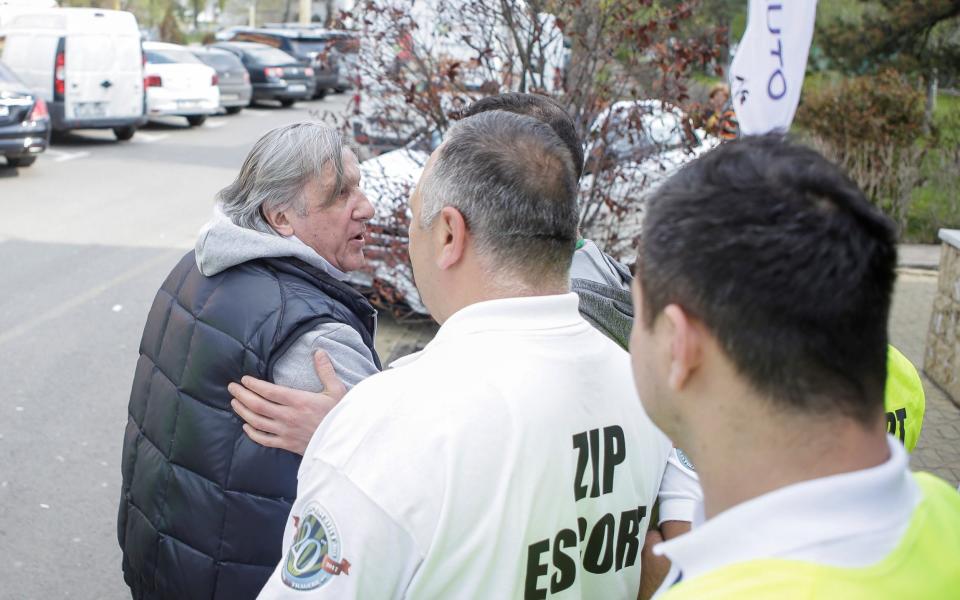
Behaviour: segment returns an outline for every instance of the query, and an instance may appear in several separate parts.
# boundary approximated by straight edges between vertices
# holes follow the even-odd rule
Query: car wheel
[[[136,131],[136,126],[127,126],[123,127],[116,127],[112,129],[117,140],[122,141],[126,141],[131,139],[134,135]]]
[[[231,115],[239,113],[242,109],[242,107],[240,106],[232,106],[230,107],[225,107],[225,109],[226,113]]]
[[[312,98],[315,99],[323,99],[326,97],[328,90],[325,88],[321,88],[315,92]]]
[[[13,167],[28,167],[35,163],[37,158],[36,156],[29,156],[25,157],[7,157],[8,166]]]
[[[200,126],[206,121],[206,115],[190,115],[186,117],[188,122],[191,127],[195,127]]]
[[[286,99],[284,100],[280,100],[280,105],[285,108],[288,108],[294,105],[295,100]]]
[[[344,87],[337,87],[333,89],[335,93],[340,94],[344,93],[346,90],[346,88]]]

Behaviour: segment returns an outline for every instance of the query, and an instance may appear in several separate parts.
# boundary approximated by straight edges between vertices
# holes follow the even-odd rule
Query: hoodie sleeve
[[[341,323],[326,323],[313,330],[302,335],[279,357],[274,366],[274,383],[284,386],[314,392],[322,391],[323,387],[314,369],[313,356],[317,350],[324,350],[330,358],[337,375],[348,389],[379,371],[368,348],[364,344],[359,334],[351,326]]]

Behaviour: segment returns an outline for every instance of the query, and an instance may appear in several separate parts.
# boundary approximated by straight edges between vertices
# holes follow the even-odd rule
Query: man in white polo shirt
[[[528,117],[493,110],[457,123],[431,158],[411,200],[410,252],[421,297],[442,326],[435,339],[421,352],[357,385],[324,420],[305,452],[299,476],[298,496],[283,540],[284,557],[261,594],[261,598],[635,598],[640,576],[639,554],[672,444],[646,417],[630,385],[629,356],[580,317],[576,295],[569,293],[568,271],[577,238],[576,182],[568,151],[548,126]]]
[[[960,594],[960,494],[932,475],[910,473],[906,452],[897,438],[887,435],[884,402],[887,356],[887,322],[896,266],[896,241],[893,224],[870,204],[852,180],[815,152],[771,136],[731,142],[689,164],[660,188],[648,206],[634,286],[635,323],[630,343],[637,386],[649,416],[692,458],[702,483],[704,522],[694,522],[693,530],[654,548],[673,563],[662,592],[663,599],[800,598],[854,599],[955,598]]]

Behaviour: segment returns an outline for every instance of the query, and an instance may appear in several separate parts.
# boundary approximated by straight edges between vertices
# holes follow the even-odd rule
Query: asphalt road
[[[31,167],[16,170],[0,167],[0,599],[64,598],[103,599],[130,598],[120,572],[120,554],[116,539],[116,514],[120,493],[120,455],[129,393],[143,325],[154,294],[173,265],[194,243],[197,231],[210,216],[216,192],[232,180],[254,141],[269,129],[286,123],[322,118],[324,111],[342,111],[347,97],[339,95],[285,109],[261,107],[232,116],[211,117],[203,127],[188,129],[184,120],[175,118],[148,126],[127,143],[117,143],[110,132],[87,131],[55,145]]]

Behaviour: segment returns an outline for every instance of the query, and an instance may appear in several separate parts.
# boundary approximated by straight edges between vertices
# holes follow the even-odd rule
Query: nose
[[[354,212],[354,219],[364,221],[368,221],[374,216],[375,212],[374,207],[365,194],[359,191],[360,201]]]

